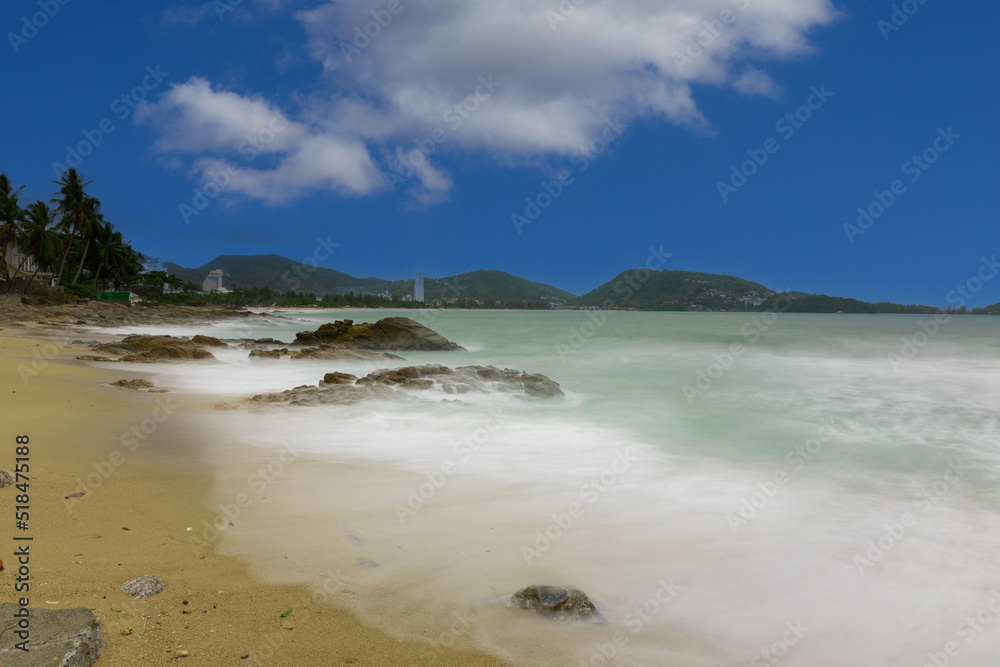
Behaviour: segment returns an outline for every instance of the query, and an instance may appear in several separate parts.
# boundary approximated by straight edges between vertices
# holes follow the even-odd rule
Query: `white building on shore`
[[[414,295],[413,300],[419,302],[424,302],[424,280],[421,272],[417,270],[414,285]]]
[[[226,291],[223,286],[223,272],[221,269],[211,270],[202,285],[202,290],[206,292],[217,292]]]

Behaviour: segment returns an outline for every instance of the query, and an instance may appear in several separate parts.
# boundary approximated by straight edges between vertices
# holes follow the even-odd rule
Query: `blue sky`
[[[3,21],[6,86],[0,166],[32,198],[49,198],[54,164],[71,164],[67,147],[83,149],[78,166],[112,222],[144,253],[194,267],[220,254],[276,252],[297,260],[315,256],[318,237],[340,244],[323,265],[364,277],[442,276],[482,268],[499,269],[581,293],[646,260],[651,246],[673,253],[665,268],[735,274],[770,286],[875,300],[946,305],[947,292],[976,274],[983,258],[1000,252],[997,197],[1000,148],[996,126],[999,10],[994,2],[777,0],[549,1],[361,0],[343,5],[318,1],[224,0],[202,4],[7,0]],[[969,306],[1000,302],[1000,281],[988,281]],[[854,230],[859,206],[881,216]],[[909,162],[925,153],[932,165]],[[751,175],[733,180],[733,166]]]

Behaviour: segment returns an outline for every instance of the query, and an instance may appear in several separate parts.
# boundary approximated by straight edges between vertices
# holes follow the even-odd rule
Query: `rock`
[[[249,358],[278,359],[283,356],[287,356],[290,354],[288,349],[272,350],[264,350],[254,349],[249,354]]]
[[[324,376],[323,383],[327,384],[346,385],[354,384],[358,378],[351,374],[336,372],[332,373],[329,373]]]
[[[132,390],[149,389],[156,386],[151,382],[143,379],[137,379],[129,380],[124,379],[111,383],[113,386]]]
[[[260,338],[262,339],[257,339],[253,342],[257,344],[264,345],[283,345],[283,342],[272,338]]]
[[[133,363],[143,363],[154,362],[166,359],[214,359],[214,355],[201,347],[199,343],[190,340],[168,336],[132,335],[126,337],[120,342],[101,345],[94,349],[100,352],[124,355],[119,361]],[[217,341],[217,339],[195,336],[204,340]]]
[[[318,386],[304,385],[285,392],[257,395],[250,400],[251,405],[282,404],[301,406],[324,405],[350,405],[368,399],[416,399],[416,394],[439,388],[446,394],[458,394],[471,392],[492,393],[500,392],[522,397],[553,398],[564,395],[557,383],[543,375],[530,375],[521,371],[485,366],[467,366],[454,369],[444,366],[431,364],[390,369],[381,369],[359,379],[349,374],[336,372],[327,374]]]
[[[61,667],[88,667],[96,663],[104,647],[104,640],[100,621],[86,608],[60,609],[30,608],[30,653],[15,648],[15,644],[23,640],[13,633],[17,623],[14,615],[21,607],[15,604],[0,604],[0,664],[9,667],[32,667],[40,665],[57,665]]]
[[[149,575],[144,575],[128,581],[121,585],[121,590],[134,599],[143,599],[158,594],[164,590],[164,585],[161,579],[155,576]]]
[[[0,469],[0,488],[4,488],[14,483],[15,477],[13,473],[5,469]]]
[[[199,335],[195,335],[190,342],[200,346],[217,347],[221,347],[226,348],[230,347],[228,344],[214,337]]]
[[[177,651],[177,657],[179,657],[184,658],[189,656],[189,652],[186,650],[181,650]]]
[[[570,587],[542,585],[531,585],[516,592],[506,606],[530,610],[552,620],[561,621],[583,621],[607,625],[608,622],[583,591]]]
[[[76,357],[76,360],[102,362],[106,363],[111,362],[116,362],[120,360],[101,356],[89,355],[81,355]]]
[[[297,343],[304,345],[315,345],[319,342],[336,346],[367,350],[406,350],[439,351],[464,350],[465,349],[430,329],[409,318],[393,317],[380,320],[374,324],[366,323],[355,325],[352,320],[347,320],[324,324],[314,332],[302,332],[296,335]]]
[[[308,347],[291,353],[290,359],[342,360],[360,360],[364,361],[375,360],[402,360],[398,356],[387,353],[381,353],[364,350],[344,348],[328,344],[322,344],[317,347]]]

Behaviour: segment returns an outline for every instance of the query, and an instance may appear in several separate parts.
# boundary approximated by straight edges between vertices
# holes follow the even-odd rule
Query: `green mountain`
[[[224,286],[229,289],[236,287],[267,287],[283,291],[312,292],[318,295],[356,293],[377,293],[388,292],[393,296],[401,297],[413,294],[414,280],[388,280],[374,277],[358,278],[336,270],[309,266],[278,255],[228,255],[220,256],[197,268],[186,268],[169,262],[165,265],[168,273],[200,286],[211,270],[220,269],[224,272]],[[552,286],[535,282],[500,271],[480,270],[442,278],[425,278],[425,300],[432,302],[456,299],[492,303],[496,301],[546,301],[562,302],[575,298],[573,294]]]
[[[185,280],[201,285],[211,270],[220,269],[224,272],[224,286],[229,289],[236,287],[267,287],[283,291],[311,292],[321,295],[331,293],[338,294],[352,291],[356,293],[385,291],[392,282],[383,279],[373,278],[357,278],[335,270],[310,266],[275,254],[250,256],[242,255],[222,255],[197,268],[191,269],[167,262],[166,267],[168,273]]]
[[[439,279],[425,278],[425,299],[430,300],[438,300],[460,299],[479,300],[487,303],[498,300],[505,301],[552,301],[560,303],[576,298],[574,294],[549,285],[535,282],[502,271],[492,270],[479,270]],[[412,281],[406,281],[412,290]]]
[[[746,310],[754,309],[775,293],[761,284],[732,276],[688,271],[635,269],[623,272],[610,281],[568,304],[572,306],[612,308],[631,308],[645,310]]]
[[[932,314],[940,312],[940,308],[918,305],[905,305],[886,302],[871,303],[849,298],[794,292],[779,294],[769,300],[764,304],[765,308],[782,312],[799,313],[838,313],[861,314]]]

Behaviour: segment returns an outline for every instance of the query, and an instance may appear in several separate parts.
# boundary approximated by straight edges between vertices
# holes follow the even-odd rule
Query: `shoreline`
[[[199,554],[191,546],[190,535],[219,514],[207,505],[214,483],[213,470],[202,466],[199,437],[176,412],[207,407],[175,393],[135,392],[106,385],[111,381],[146,377],[152,372],[96,368],[73,359],[90,349],[68,344],[69,339],[87,335],[60,328],[11,327],[0,328],[0,372],[5,390],[0,467],[13,468],[15,435],[25,433],[31,437],[32,590],[30,608],[90,608],[100,618],[107,643],[98,665],[123,665],[153,659],[169,660],[180,650],[188,651],[190,664],[411,664],[425,643],[400,641],[363,623],[336,604],[343,585],[324,582],[327,596],[303,585],[275,584],[254,576],[251,562],[223,553],[217,540]],[[167,588],[160,594],[144,600],[131,600],[118,589],[123,582],[146,573],[161,577]],[[439,647],[435,665],[504,665],[488,656]],[[13,599],[13,578],[9,568],[0,574],[0,587]],[[83,491],[83,496],[67,500],[66,496]],[[284,620],[280,615],[290,608],[294,612]]]

